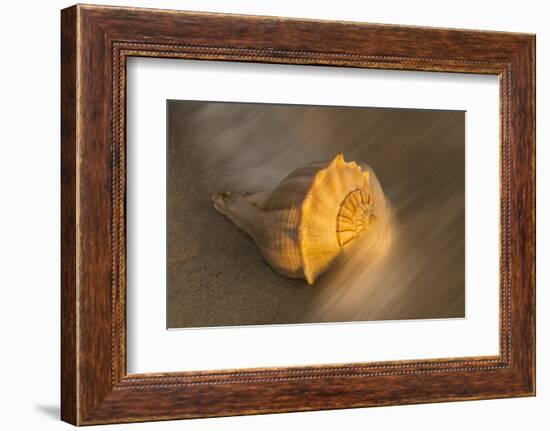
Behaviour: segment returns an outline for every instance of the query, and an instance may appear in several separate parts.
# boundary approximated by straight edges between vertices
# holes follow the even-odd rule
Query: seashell
[[[228,193],[214,194],[212,198],[215,209],[228,218],[238,227],[251,236],[265,260],[279,274],[292,278],[303,278],[311,285],[326,270],[351,242],[363,232],[368,231],[376,223],[378,210],[386,206],[384,195],[375,174],[368,165],[345,161],[340,152],[332,161],[308,164],[291,172],[274,190],[256,193]]]

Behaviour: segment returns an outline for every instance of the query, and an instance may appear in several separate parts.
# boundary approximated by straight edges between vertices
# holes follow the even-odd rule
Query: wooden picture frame
[[[525,396],[535,395],[535,36],[527,34],[414,27],[110,7],[77,5],[63,10],[61,16],[62,232],[61,417],[65,422],[81,425],[405,404]],[[500,308],[500,355],[492,356],[278,368],[144,374],[126,374],[125,267],[125,132],[125,60],[131,56],[335,66],[342,67],[491,74],[500,76],[501,215]]]

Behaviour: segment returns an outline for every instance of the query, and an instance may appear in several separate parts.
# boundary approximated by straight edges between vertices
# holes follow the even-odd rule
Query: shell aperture
[[[238,227],[251,236],[266,262],[278,273],[287,277],[305,279],[310,285],[327,269],[349,244],[363,232],[369,230],[376,222],[377,210],[386,206],[384,195],[372,169],[368,165],[345,161],[340,152],[333,160],[308,164],[291,172],[273,190],[256,193],[230,193],[213,194],[212,199],[215,209],[227,217]]]

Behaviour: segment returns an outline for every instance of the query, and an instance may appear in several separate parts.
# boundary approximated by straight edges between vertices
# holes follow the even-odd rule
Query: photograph
[[[167,100],[167,329],[185,328],[326,323],[414,319],[465,318],[465,111],[421,109]]]

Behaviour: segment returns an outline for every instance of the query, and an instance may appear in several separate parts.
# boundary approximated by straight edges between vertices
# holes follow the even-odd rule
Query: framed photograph
[[[535,396],[535,35],[524,34],[82,5],[61,12],[62,224],[62,350],[61,415],[65,422],[82,425],[528,396]]]

